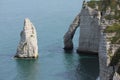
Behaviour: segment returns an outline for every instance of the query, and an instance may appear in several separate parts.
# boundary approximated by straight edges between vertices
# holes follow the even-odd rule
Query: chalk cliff
[[[79,53],[87,53],[89,54],[94,53],[94,54],[98,53],[99,61],[99,67],[100,69],[99,76],[98,80],[120,80],[120,11],[119,7],[120,5],[120,1],[118,0],[108,0],[92,1],[92,0],[88,2],[84,1],[83,4],[81,11],[74,20],[72,24],[70,26],[67,32],[64,37],[64,48],[65,50],[69,50],[73,49],[73,44],[72,40],[74,35],[77,28],[80,27],[80,31],[79,44],[77,51]]]
[[[72,40],[74,36],[75,32],[78,27],[80,27],[80,31],[79,44],[77,51],[79,53],[92,53],[97,54],[98,52],[99,45],[100,31],[100,25],[99,23],[101,15],[100,17],[100,10],[99,12],[97,8],[93,9],[86,5],[88,4],[84,1],[83,4],[81,12],[77,15],[73,22],[70,26],[67,32],[64,37],[64,49],[67,50],[72,50],[73,48],[73,44]]]
[[[120,80],[120,69],[119,71],[120,67],[120,61],[119,63],[120,57],[120,45],[118,44],[113,44],[108,40],[112,37],[108,37],[107,33],[105,33],[101,32],[101,36],[99,48],[99,60],[100,72],[99,77],[100,75],[100,80]]]
[[[67,50],[72,50],[73,48],[73,44],[72,40],[74,36],[76,30],[79,26],[80,22],[80,14],[78,14],[71,25],[70,26],[68,30],[64,36],[64,49]]]
[[[120,2],[119,0],[102,0],[102,7],[103,5],[102,13],[105,13],[102,15],[101,24],[101,29],[102,27],[101,32],[100,42],[99,49],[99,58],[100,72],[99,77],[100,75],[100,80],[120,80],[120,69],[119,71],[120,67],[120,41],[119,43],[120,37],[120,20],[119,22],[120,16],[120,10],[116,8],[118,4],[119,6]]]
[[[102,32],[101,31],[101,36],[99,48],[99,62],[100,72],[99,77],[100,75],[100,80],[113,80],[112,77],[113,79],[114,70],[113,72],[113,67],[109,66],[108,65],[109,60],[108,62],[107,46],[106,35]]]
[[[36,30],[34,26],[28,18],[27,17],[24,21],[24,27],[20,34],[21,39],[20,40],[19,44],[17,48],[17,52],[15,56],[17,58],[37,58],[38,56],[38,52],[37,37]]]
[[[88,7],[84,7],[81,11],[80,18],[80,33],[79,42],[79,46],[77,50],[78,53],[85,53],[83,52],[88,53],[92,53],[97,54],[98,52],[99,45],[100,33],[100,23],[99,25],[100,19],[100,13],[97,9],[93,9],[87,6]]]

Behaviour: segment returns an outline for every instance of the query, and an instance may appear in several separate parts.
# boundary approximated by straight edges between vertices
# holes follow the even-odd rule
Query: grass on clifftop
[[[103,31],[106,33],[111,33],[115,32],[120,33],[120,24],[115,23],[111,26],[109,26]]]
[[[109,20],[116,19],[114,20],[119,20],[120,18],[120,13],[119,11],[119,15],[107,15],[106,14],[105,19]]]
[[[91,0],[92,1],[88,1],[88,6],[92,7],[90,8],[95,8],[96,3],[99,7],[99,10],[101,10],[101,6],[100,8],[101,4],[101,1]]]
[[[105,19],[110,20],[114,19],[119,20],[120,18],[120,10],[117,10],[117,5],[119,5],[120,7],[120,1],[113,0],[109,1],[111,0],[103,0],[105,1],[99,0],[91,0],[89,1],[88,2],[88,6],[92,8],[95,8],[96,4],[100,7],[98,7],[99,9],[98,10],[105,12],[106,12],[106,11],[108,8],[109,6],[111,8],[111,12],[114,12],[115,14],[116,15],[112,15],[110,14],[105,16],[104,15]]]
[[[104,31],[106,33],[114,33],[115,31],[116,35],[115,36],[111,38],[111,43],[114,44],[120,44],[120,24],[118,24],[114,23],[112,26],[108,26]]]

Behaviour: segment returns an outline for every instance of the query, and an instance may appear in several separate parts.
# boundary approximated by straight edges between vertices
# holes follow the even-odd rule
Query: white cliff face
[[[100,32],[100,28],[99,24],[101,16],[99,11],[96,9],[98,8],[94,9],[93,9],[87,6],[87,3],[84,1],[82,10],[76,17],[73,22],[70,26],[67,32],[64,37],[64,48],[65,50],[69,50],[73,49],[73,44],[72,40],[76,30],[80,25],[80,31],[79,46],[77,52],[79,53],[83,52],[87,53],[91,52],[92,53],[96,53],[94,54],[98,53],[99,44]]]
[[[24,22],[24,26],[23,30],[22,30],[20,35],[21,37],[21,39],[18,46],[16,55],[15,56],[15,57],[20,58],[37,58],[38,56],[38,52],[37,37],[36,30],[34,26],[28,18],[26,18]]]
[[[88,4],[84,2],[86,1],[84,1],[83,7],[81,11],[74,20],[72,24],[70,26],[67,32],[64,37],[64,44],[66,51],[68,48],[68,50],[73,48],[73,45],[72,40],[75,32],[78,27],[80,26],[80,31],[79,46],[77,52],[80,53],[87,53],[89,54],[94,53],[94,54],[98,53],[99,59],[99,65],[100,69],[99,78],[96,80],[120,80],[120,76],[117,72],[118,68],[115,66],[119,66],[117,65],[112,66],[110,65],[111,61],[111,56],[110,56],[112,53],[113,56],[116,51],[120,46],[120,45],[112,45],[107,39],[108,37],[115,36],[116,33],[112,33],[112,35],[107,35],[103,33],[103,29],[105,29],[108,25],[113,24],[113,22],[111,23],[107,23],[106,25],[106,21],[105,19],[105,23],[101,23],[103,22],[103,19],[101,17],[100,11],[98,11],[98,7],[97,7],[94,9],[93,9],[86,5]],[[110,14],[110,8],[107,12],[107,14]],[[101,19],[102,21],[100,21]],[[111,52],[110,51],[111,49]]]
[[[109,60],[108,62],[109,58],[108,60],[107,48],[106,35],[101,32],[100,42],[99,49],[99,56],[98,54],[99,58],[99,62],[100,72],[99,71],[100,75],[99,73],[100,79],[101,80],[112,80],[113,74],[114,70],[113,72],[113,67],[108,66],[108,64]]]
[[[120,80],[120,75],[119,74],[115,72],[113,79],[114,80]]]
[[[83,8],[80,15],[80,35],[79,42],[79,46],[77,51],[79,52],[77,53],[81,52],[85,52],[89,53],[90,52],[94,53],[98,53],[99,44],[100,34],[100,24],[99,26],[100,19],[101,15],[100,17],[100,12],[98,10],[90,8],[91,7],[86,7],[88,8]]]
[[[75,32],[78,27],[80,23],[79,20],[80,22],[80,14],[78,14],[75,18],[73,22],[70,26],[68,30],[64,36],[64,49],[67,50],[72,50],[73,48],[73,44],[72,40],[74,36]]]
[[[114,60],[113,62],[113,58],[116,57],[113,55],[117,54],[119,53],[114,53],[118,50],[116,49],[119,49],[120,46],[119,45],[115,45],[115,43],[113,46],[113,43],[111,47],[109,42],[109,45],[108,42],[107,38],[108,38],[106,35],[106,33],[101,32],[100,42],[99,49],[99,61],[100,75],[99,73],[100,80],[120,80],[120,76],[117,72],[119,67],[119,63],[117,64],[115,64]]]

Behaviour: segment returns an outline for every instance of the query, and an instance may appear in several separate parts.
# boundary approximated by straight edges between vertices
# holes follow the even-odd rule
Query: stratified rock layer
[[[22,30],[20,35],[21,37],[21,39],[18,46],[16,55],[14,56],[17,58],[37,58],[38,56],[38,52],[37,37],[36,30],[34,26],[28,18],[27,17],[24,21],[24,26],[23,30]]]

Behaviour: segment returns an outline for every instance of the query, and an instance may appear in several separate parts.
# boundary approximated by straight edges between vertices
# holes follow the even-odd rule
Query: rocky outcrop
[[[100,13],[97,9],[93,9],[89,7],[84,8],[82,9],[80,19],[81,19],[80,22],[80,33],[79,42],[79,46],[77,50],[78,53],[80,53],[84,52],[90,54],[88,53],[92,53],[97,54],[98,52],[99,45],[100,33],[100,26],[99,24],[100,20],[99,22],[100,18]]]
[[[77,51],[79,53],[87,53],[89,54],[94,53],[94,54],[98,53],[99,59],[99,65],[100,71],[99,76],[97,80],[120,80],[120,34],[119,25],[116,24],[120,24],[118,20],[120,18],[119,13],[119,6],[113,4],[118,4],[120,3],[119,0],[114,0],[114,1],[114,3],[112,3],[113,1],[107,0],[100,0],[103,2],[97,1],[91,1],[91,3],[92,5],[96,3],[98,3],[99,6],[101,6],[101,8],[100,8],[97,6],[94,8],[89,7],[85,1],[83,2],[83,6],[81,11],[77,16],[73,22],[70,26],[67,32],[64,37],[64,49],[67,50],[72,50],[73,48],[73,44],[72,40],[76,30],[80,25],[80,30],[79,45]],[[110,28],[110,33],[105,34],[105,29],[107,29],[107,27],[112,25],[115,24],[114,27]],[[112,32],[111,34],[111,31],[113,31],[115,30],[118,32]],[[116,43],[113,43],[113,42],[115,39]],[[117,12],[116,9],[112,9],[115,8],[117,7]],[[101,11],[101,12],[99,11],[100,9]],[[101,5],[102,2],[102,6]],[[112,7],[110,6],[112,5]],[[101,15],[102,13],[102,17]],[[117,25],[117,29],[116,27]]]
[[[74,36],[75,32],[78,27],[80,23],[80,14],[78,14],[71,25],[70,26],[68,30],[64,36],[64,49],[67,50],[72,50],[73,48],[73,44],[72,40]]]
[[[23,30],[22,30],[20,35],[21,37],[21,39],[17,48],[17,52],[15,56],[17,58],[37,58],[38,56],[38,52],[37,37],[36,30],[34,26],[28,18],[27,17],[24,21],[24,26]]]
[[[113,46],[112,44],[112,47],[110,42],[108,45],[108,39],[107,41],[108,36],[107,38],[106,33],[101,32],[101,36],[99,50],[99,62],[100,72],[99,77],[100,75],[100,80],[120,80],[120,69],[119,71],[120,67],[120,61],[119,63],[120,58],[120,54],[118,50],[120,50],[120,45],[115,45]]]
[[[76,30],[80,25],[80,33],[79,42],[79,46],[77,50],[78,53],[96,53],[94,54],[98,53],[99,44],[100,32],[100,27],[99,23],[100,19],[101,15],[100,17],[100,11],[99,13],[98,9],[94,8],[96,9],[93,9],[88,6],[87,5],[87,4],[84,0],[82,9],[81,11],[77,16],[73,22],[70,26],[67,32],[64,37],[64,48],[65,50],[69,50],[73,49],[73,44],[72,40]]]
[[[120,80],[120,75],[119,74],[115,72],[113,79],[114,80]]]
[[[107,52],[107,48],[106,35],[102,32],[101,31],[101,35],[99,49],[99,64],[100,72],[99,77],[100,75],[99,79],[100,78],[99,80],[112,80],[114,72],[113,69],[113,67],[108,66],[108,62],[111,62],[107,60],[109,60],[108,57]]]

